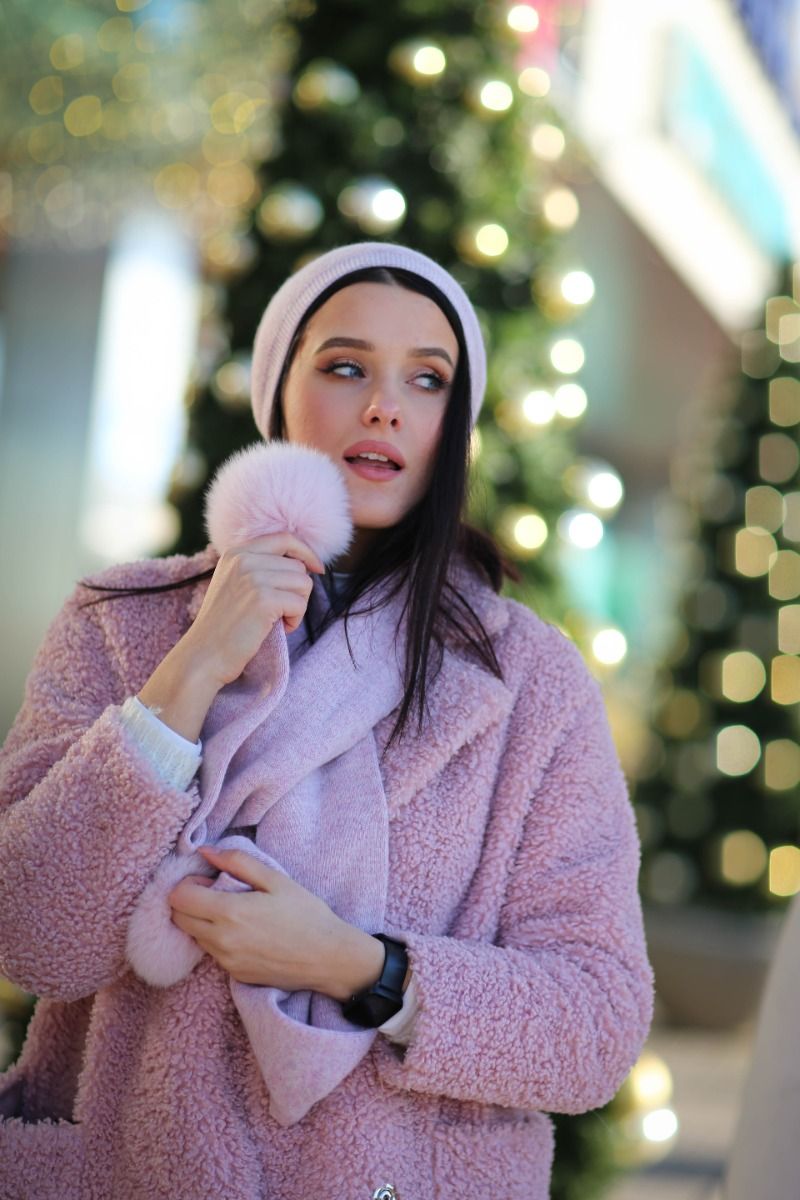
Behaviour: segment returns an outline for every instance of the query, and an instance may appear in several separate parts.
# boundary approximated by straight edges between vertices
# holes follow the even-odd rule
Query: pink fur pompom
[[[180,857],[170,854],[161,862],[153,877],[141,893],[129,922],[127,936],[127,957],[135,973],[146,982],[156,987],[169,987],[188,975],[200,960],[204,953],[195,940],[177,926],[172,920],[172,910],[167,897],[180,880],[190,873],[212,875],[214,870],[202,855],[196,853]]]
[[[331,458],[314,448],[289,442],[274,441],[255,445],[234,453],[220,466],[206,493],[205,522],[209,540],[218,553],[264,534],[288,530],[308,545],[326,564],[348,548],[352,535],[348,492],[343,474]]]

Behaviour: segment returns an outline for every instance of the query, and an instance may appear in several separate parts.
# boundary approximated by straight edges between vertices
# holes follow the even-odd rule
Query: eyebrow
[[[335,346],[348,346],[374,352],[375,345],[362,339],[343,337],[331,337],[322,343],[314,353],[319,353],[327,348]],[[410,350],[411,356],[418,357],[438,356],[445,359],[452,368],[454,367],[451,357],[442,347],[418,347]]]

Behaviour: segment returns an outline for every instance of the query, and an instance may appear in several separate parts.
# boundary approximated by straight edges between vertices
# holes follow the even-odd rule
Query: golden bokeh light
[[[784,504],[782,495],[777,489],[766,485],[759,485],[747,489],[745,496],[745,521],[747,526],[756,526],[773,533],[780,528],[784,519]]]
[[[769,856],[769,889],[772,894],[781,897],[787,897],[795,895],[800,889],[800,851],[795,845],[784,845],[773,848]]]
[[[146,63],[132,62],[121,67],[112,78],[112,88],[117,99],[127,103],[132,103],[147,94],[150,86],[150,68]]]
[[[583,415],[588,405],[588,398],[585,389],[580,385],[574,382],[560,384],[556,389],[554,395],[557,411],[561,417],[573,420],[577,419]]]
[[[800,542],[800,492],[792,491],[784,494],[783,498],[784,516],[782,527],[783,534],[788,540]]]
[[[596,661],[604,665],[614,666],[623,661],[627,654],[628,647],[627,640],[622,631],[614,627],[597,630],[591,641],[591,650]]]
[[[475,244],[480,254],[488,258],[499,257],[507,250],[509,243],[509,236],[503,227],[495,223],[489,223],[480,227],[475,234]]]
[[[727,883],[734,886],[744,886],[754,883],[763,875],[768,863],[768,852],[763,840],[753,832],[746,830],[738,830],[725,835],[718,844],[719,861],[718,866],[720,876]]]
[[[781,738],[766,743],[763,756],[763,785],[771,790],[778,791],[790,790],[800,783],[800,746],[793,739]]]
[[[131,18],[123,16],[118,16],[111,18],[104,22],[97,32],[97,42],[100,49],[110,53],[118,53],[122,50],[131,42],[133,35],[133,24]]]
[[[510,28],[516,32],[527,33],[535,32],[538,28],[540,23],[539,13],[530,4],[514,4],[509,10],[507,16],[507,22]]]
[[[787,362],[797,362],[800,358],[800,345],[800,312],[796,312],[783,316],[779,322],[779,341],[781,352],[781,357]]]
[[[64,129],[62,123],[50,121],[38,126],[30,131],[27,141],[28,154],[34,161],[43,164],[49,164],[54,162],[63,155],[64,147]]]
[[[777,543],[771,533],[759,527],[748,527],[736,531],[734,549],[735,567],[740,574],[752,578],[767,574],[770,568],[770,561],[777,551]]]
[[[166,166],[159,171],[154,178],[154,191],[161,204],[170,209],[179,209],[188,206],[197,196],[200,186],[200,176],[195,167],[185,162],[176,162]]]
[[[800,699],[800,659],[792,655],[779,655],[772,658],[770,687],[772,700],[777,704],[786,705],[797,703]]]
[[[482,84],[479,91],[480,103],[487,110],[498,113],[507,111],[513,105],[513,92],[509,85],[503,81],[495,80],[489,80]]]
[[[780,550],[771,557],[769,567],[769,593],[774,599],[783,600],[791,600],[800,595],[800,554],[792,550]]]
[[[72,70],[82,65],[85,58],[85,50],[82,35],[75,33],[71,33],[58,38],[51,47],[49,56],[51,64],[56,70],[65,71]]]
[[[65,109],[63,117],[65,127],[70,134],[77,137],[87,136],[97,131],[102,126],[102,105],[99,97],[92,95],[84,95],[73,100]]]
[[[557,126],[547,123],[541,123],[533,128],[530,139],[531,148],[535,156],[545,161],[556,161],[563,155],[566,143],[563,131]]]
[[[800,423],[800,380],[790,377],[779,377],[769,381],[769,415],[772,422],[777,425],[787,427]]]
[[[532,513],[521,516],[514,524],[514,537],[516,542],[526,550],[532,550],[540,548],[546,540],[548,534],[546,523],[540,515]]]
[[[420,47],[413,55],[413,66],[416,73],[422,76],[435,77],[442,74],[446,66],[446,56],[439,46],[429,44]]]
[[[49,115],[62,107],[64,99],[63,82],[59,76],[49,75],[42,78],[31,88],[29,95],[29,102],[32,110],[38,115]]]
[[[559,230],[566,230],[572,228],[577,221],[580,213],[580,206],[576,195],[571,189],[562,186],[553,188],[546,193],[542,202],[542,209],[543,215],[548,224]]]
[[[209,171],[207,179],[207,190],[212,199],[221,206],[227,208],[239,207],[249,202],[256,191],[256,181],[252,169],[244,163],[236,163],[223,166],[215,166]]]
[[[730,776],[740,776],[749,773],[758,763],[761,756],[761,743],[755,732],[746,725],[741,724],[723,727],[718,731],[716,741],[716,764],[719,771]]]
[[[582,345],[576,338],[560,338],[551,346],[550,359],[554,368],[561,374],[573,374],[581,370],[585,362],[585,353]]]
[[[800,604],[788,604],[780,607],[778,611],[778,648],[785,654],[800,654]]]
[[[726,699],[739,703],[745,703],[755,698],[763,689],[766,683],[767,675],[764,663],[750,651],[742,650],[728,653],[723,656],[721,666],[721,692]]]
[[[526,421],[535,426],[546,426],[552,421],[556,413],[556,403],[553,394],[544,388],[537,388],[527,393],[523,398],[521,404],[522,413]]]
[[[779,341],[779,327],[781,319],[787,315],[794,314],[800,311],[793,297],[782,295],[770,297],[766,302],[765,309],[765,328],[767,338],[776,345]]]
[[[212,124],[217,131],[224,134],[238,134],[248,129],[255,119],[257,107],[255,102],[243,92],[230,91],[220,96],[211,104],[209,115]]]
[[[768,433],[759,438],[758,453],[758,467],[761,478],[770,483],[784,483],[796,475],[800,462],[800,449],[793,438],[783,433]]]
[[[551,91],[551,78],[547,71],[542,68],[529,66],[522,69],[518,77],[518,86],[522,92],[535,98],[542,98]]]

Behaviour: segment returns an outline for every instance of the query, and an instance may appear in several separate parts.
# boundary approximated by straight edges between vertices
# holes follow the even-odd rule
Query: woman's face
[[[349,285],[336,293],[311,317],[291,365],[282,396],[286,439],[318,448],[339,464],[345,476],[356,534],[350,551],[336,562],[337,569],[350,569],[380,530],[395,525],[426,492],[458,358],[458,343],[447,319],[432,299],[398,286],[366,282]],[[372,452],[387,456],[390,462],[362,457]]]

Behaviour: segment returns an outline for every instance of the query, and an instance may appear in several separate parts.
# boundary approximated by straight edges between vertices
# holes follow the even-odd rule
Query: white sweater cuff
[[[159,719],[156,714],[135,696],[129,696],[121,706],[121,719],[130,733],[157,768],[165,780],[177,789],[184,790],[196,773],[202,759],[202,742],[192,743]]]
[[[391,1041],[406,1045],[412,1040],[416,1016],[419,1008],[413,972],[403,995],[403,1005],[393,1016],[377,1028],[388,1037]]]

